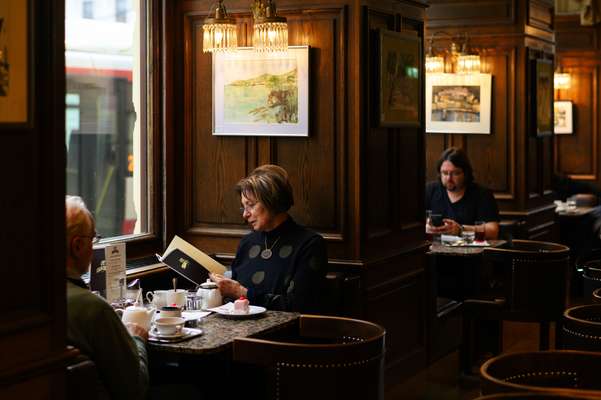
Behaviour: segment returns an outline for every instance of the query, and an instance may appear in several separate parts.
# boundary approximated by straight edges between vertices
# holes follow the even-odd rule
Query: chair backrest
[[[99,382],[95,363],[85,356],[79,354],[70,364],[66,366],[66,400],[79,400],[83,399],[90,400],[96,400],[98,396],[96,389]]]
[[[482,394],[491,394],[507,392],[547,392],[551,389],[558,394],[594,396],[601,397],[601,381],[598,376],[601,369],[601,352],[565,351],[551,351],[508,353],[492,358],[483,364],[480,369]]]
[[[264,366],[267,392],[257,397],[264,399],[324,399],[353,398],[383,400],[384,348],[385,330],[380,326],[366,321],[335,317],[301,315],[297,331],[293,336],[276,341],[251,338],[242,338],[234,340],[233,351],[234,362]],[[256,384],[265,387],[264,382]]]
[[[474,400],[545,400],[578,399],[578,400],[582,399],[586,400],[595,399],[599,399],[594,396],[579,395],[571,394],[561,394],[550,391],[545,393],[508,393],[488,395],[479,397]]]
[[[591,351],[601,351],[601,304],[595,304],[591,305],[585,305],[569,308],[564,313],[562,327],[562,346],[567,349]]]
[[[524,321],[554,321],[560,319],[566,306],[569,265],[569,247],[559,244],[546,242],[523,240],[513,240],[511,248],[487,248],[484,252],[484,258],[493,264],[493,270],[502,270],[504,285],[503,293],[506,300],[505,319]]]
[[[592,297],[593,303],[599,304],[600,302],[601,304],[601,288],[597,288],[599,289],[595,289],[592,293]]]

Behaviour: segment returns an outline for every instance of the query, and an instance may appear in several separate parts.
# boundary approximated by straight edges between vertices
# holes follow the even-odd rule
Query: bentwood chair
[[[284,338],[273,340],[246,338],[235,339],[233,347],[233,359],[249,371],[260,369],[261,375],[249,383],[248,387],[244,390],[245,398],[294,400],[370,399],[383,400],[384,348],[385,331],[381,326],[366,321],[336,317],[301,315],[295,332]]]
[[[578,395],[570,394],[563,394],[555,393],[552,391],[544,393],[508,393],[488,395],[479,397],[474,400],[562,400],[571,399],[582,400],[599,399],[595,396]]]
[[[481,382],[481,391],[483,395],[511,392],[524,392],[547,393],[551,391],[556,394],[568,395],[572,398],[578,398],[584,396],[601,398],[601,380],[598,375],[601,370],[601,352],[564,351],[549,351],[510,353],[494,357],[483,364],[480,370]]]
[[[90,400],[96,400],[98,397],[99,386],[100,386],[95,363],[88,358],[82,355],[80,355],[73,360],[70,364],[66,366],[66,400],[79,400],[83,399]]]
[[[538,322],[540,326],[539,350],[549,349],[550,321],[559,324],[566,306],[567,292],[567,279],[569,271],[569,248],[564,245],[546,242],[522,240],[513,240],[509,248],[486,248],[483,254],[483,261],[487,267],[482,269],[490,271],[490,290],[479,298],[465,299],[463,305],[463,334],[460,354],[462,373],[471,373],[472,351],[472,323],[476,320]],[[498,346],[502,351],[502,338]]]
[[[578,306],[567,309],[564,313],[562,325],[562,346],[566,349],[582,350],[587,351],[601,351],[601,304],[586,305]]]

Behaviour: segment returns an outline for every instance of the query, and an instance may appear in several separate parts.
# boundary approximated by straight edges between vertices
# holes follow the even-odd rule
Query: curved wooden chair
[[[601,255],[598,253],[593,253],[595,254],[588,257],[581,261],[576,267],[582,270],[582,280],[583,294],[585,298],[589,298],[594,290],[601,288]]]
[[[556,400],[575,399],[580,400],[582,399],[587,400],[594,399],[598,399],[598,397],[592,396],[579,396],[572,394],[569,395],[565,394],[559,394],[551,392],[543,393],[529,393],[526,392],[522,393],[509,393],[489,395],[479,397],[474,400]]]
[[[597,304],[601,303],[601,288],[597,288],[599,289],[595,289],[592,293],[592,301]]]
[[[276,340],[269,340],[250,338],[240,338],[235,340],[233,346],[233,358],[235,362],[254,367],[260,366],[263,371],[261,379],[256,380],[246,392],[251,398],[264,399],[309,399],[313,400],[326,399],[383,399],[384,349],[385,330],[381,326],[366,321],[336,317],[302,315],[299,320],[298,331],[287,337]]]
[[[568,349],[591,351],[601,351],[601,304],[586,305],[578,306],[567,309],[564,313],[562,325],[562,344],[563,348]]]
[[[511,392],[527,392],[546,393],[552,390],[554,394],[560,394],[574,397],[578,396],[601,397],[601,380],[598,375],[601,370],[601,353],[563,350],[564,351],[547,351],[514,353],[504,354],[493,358],[484,363],[480,369],[481,383],[481,391],[483,395]]]
[[[560,323],[564,311],[566,307],[569,266],[569,248],[563,245],[549,242],[522,240],[513,240],[509,248],[486,248],[483,254],[483,263],[489,263],[494,288],[488,293],[483,293],[481,298],[466,299],[463,303],[463,334],[460,355],[462,372],[469,374],[471,369],[472,320],[502,320],[529,322],[538,322],[540,326],[539,350],[549,349],[550,322]],[[502,342],[500,338],[499,349],[502,350]]]

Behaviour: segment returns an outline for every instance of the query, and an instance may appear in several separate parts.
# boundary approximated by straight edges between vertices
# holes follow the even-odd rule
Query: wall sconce
[[[468,37],[466,33],[460,50],[458,50],[459,46],[454,42],[454,37],[444,32],[434,32],[430,37],[428,52],[426,56],[425,67],[427,73],[442,73],[448,70],[458,74],[469,74],[480,73],[480,56],[476,54],[468,54],[467,48]],[[433,46],[434,36],[443,35],[452,40],[450,50],[445,50],[446,53],[450,54],[450,62],[445,65],[445,57],[434,55]]]
[[[256,51],[287,51],[288,45],[288,28],[286,18],[277,15],[275,3],[271,0],[254,0],[251,9],[253,16],[253,46]],[[215,11],[215,17],[205,19],[203,26],[203,52],[228,51],[235,51],[237,47],[237,31],[235,19],[229,16],[223,3],[223,0],[219,0],[219,4]]]
[[[555,72],[557,73],[554,73],[554,87],[556,90],[561,89],[570,89],[571,87],[571,75],[568,73]]]
[[[228,16],[225,6],[223,4],[223,0],[219,0],[219,4],[215,11],[215,16],[212,18],[206,18],[203,25],[203,52],[228,51],[235,51],[237,47],[237,29],[235,19]]]
[[[286,17],[277,16],[275,3],[271,0],[255,0],[254,4],[250,7],[253,13],[254,22],[253,33],[253,46],[256,51],[287,51],[288,45],[288,29]]]

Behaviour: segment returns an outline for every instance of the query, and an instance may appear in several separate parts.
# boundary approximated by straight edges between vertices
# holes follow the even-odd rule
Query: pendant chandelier
[[[230,51],[235,51],[237,48],[237,29],[235,19],[228,16],[225,6],[223,4],[223,0],[219,0],[219,4],[215,11],[215,16],[212,18],[206,18],[203,25],[203,52]]]
[[[285,17],[278,16],[276,10],[276,6],[273,0],[255,0],[251,8],[254,20],[253,35],[253,46],[256,51],[287,51],[288,45],[288,30],[287,21]]]
[[[276,51],[280,52],[287,51],[288,47],[288,27],[286,18],[277,15],[276,6],[273,0],[254,0],[251,6],[251,10],[253,15],[253,46],[256,51],[265,52],[269,52]],[[237,31],[235,19],[229,16],[223,3],[223,0],[219,0],[219,4],[215,11],[214,17],[205,19],[203,26],[203,52],[230,51],[235,51],[237,48]]]

